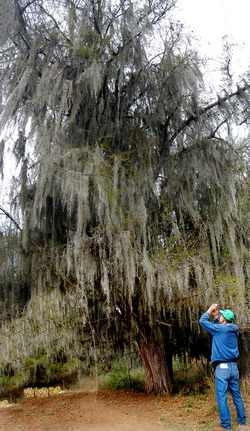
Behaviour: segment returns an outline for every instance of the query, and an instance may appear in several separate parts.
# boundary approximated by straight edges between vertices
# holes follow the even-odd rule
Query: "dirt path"
[[[70,392],[46,398],[35,398],[25,400],[13,406],[0,409],[0,431],[185,431],[208,431],[212,430],[217,420],[216,410],[213,401],[204,397],[151,397],[130,392],[118,392],[105,391],[97,393]]]

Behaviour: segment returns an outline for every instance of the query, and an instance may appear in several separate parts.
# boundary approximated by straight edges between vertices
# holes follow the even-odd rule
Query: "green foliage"
[[[27,375],[26,377],[25,373],[18,373],[13,376],[4,376],[0,377],[0,385],[1,389],[7,388],[10,390],[17,388],[18,388],[24,384],[26,381],[27,383]]]
[[[48,365],[48,374],[49,380],[53,381],[62,382],[71,378],[72,378],[73,381],[80,367],[80,361],[76,359],[72,359],[62,364],[58,363],[52,363]]]
[[[96,52],[95,48],[83,45],[83,46],[78,47],[75,52],[75,55],[84,59],[91,59],[93,60],[96,56]]]
[[[17,398],[22,394],[22,390],[26,387],[48,386],[60,383],[67,385],[73,383],[76,379],[80,366],[80,362],[76,359],[71,359],[64,363],[57,363],[51,362],[49,358],[45,355],[41,355],[36,357],[30,357],[26,359],[21,370],[12,370],[11,376],[2,374],[0,377],[0,396],[9,396],[12,398]]]
[[[49,359],[47,355],[38,355],[40,356],[33,357],[29,357],[25,359],[24,365],[25,369],[30,370],[28,371],[35,369],[39,366],[41,365],[46,366],[48,366],[49,362]]]
[[[26,358],[22,367],[21,366],[21,371],[13,369],[11,371],[11,375],[6,374],[9,371],[2,371],[2,375],[0,377],[0,393],[10,393],[28,386],[48,386],[57,383],[69,384],[75,380],[81,365],[78,359],[71,359],[63,363],[57,362],[52,362],[50,358],[46,355],[40,355]]]
[[[188,395],[192,395],[201,394],[205,393],[210,387],[210,382],[206,366],[200,362],[193,362],[185,364],[177,359],[174,363],[174,391],[180,393]]]
[[[24,372],[18,372],[12,376],[1,376],[0,379],[0,396],[5,396],[7,395],[11,397],[9,398],[15,398],[21,395],[22,393],[23,388],[28,384],[28,375]]]
[[[102,387],[117,390],[127,390],[144,391],[144,370],[141,368],[129,369],[129,368],[125,360],[119,360],[112,363],[111,371],[102,377]]]

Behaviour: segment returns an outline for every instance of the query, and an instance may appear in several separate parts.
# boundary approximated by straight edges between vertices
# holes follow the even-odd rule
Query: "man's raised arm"
[[[214,335],[220,328],[219,324],[213,323],[209,321],[209,317],[212,316],[215,320],[218,316],[218,304],[212,304],[206,312],[202,314],[202,315],[199,320],[199,323],[203,328],[204,329],[212,335]]]

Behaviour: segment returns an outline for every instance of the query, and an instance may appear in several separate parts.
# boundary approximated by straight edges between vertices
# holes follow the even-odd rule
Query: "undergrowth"
[[[110,371],[104,375],[100,377],[101,383],[101,388],[104,388],[116,390],[132,390],[141,392],[144,391],[144,371],[142,367],[134,368],[130,368],[125,360],[119,359],[120,360],[113,361],[111,367]]]
[[[174,393],[180,393],[186,395],[193,395],[204,394],[213,387],[213,383],[212,370],[208,369],[201,361],[192,361],[185,364],[177,359],[174,362]]]

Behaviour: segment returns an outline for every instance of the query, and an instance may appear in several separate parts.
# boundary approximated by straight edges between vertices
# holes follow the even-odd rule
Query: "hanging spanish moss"
[[[159,392],[171,390],[171,354],[186,354],[197,357],[204,353],[199,342],[198,314],[211,302],[233,307],[242,325],[248,326],[250,257],[249,242],[240,226],[247,213],[246,175],[241,176],[243,159],[239,154],[230,134],[225,139],[225,123],[228,131],[248,102],[248,85],[244,83],[238,90],[213,103],[202,104],[203,82],[196,53],[191,51],[180,54],[183,37],[178,26],[168,23],[168,11],[174,6],[172,1],[158,2],[137,6],[130,1],[112,5],[92,2],[58,2],[58,11],[48,12],[50,1],[25,3],[21,1],[10,2],[15,11],[15,18],[10,9],[4,12],[13,20],[13,32],[1,40],[2,48],[6,47],[4,86],[5,109],[2,115],[2,125],[14,120],[20,132],[13,151],[21,168],[18,187],[19,211],[22,229],[21,238],[13,235],[19,246],[12,249],[12,266],[6,264],[6,239],[1,239],[1,288],[3,292],[0,361],[2,375],[20,373],[20,386],[43,379],[48,382],[60,377],[53,370],[59,362],[67,372],[78,369],[84,361],[91,366],[98,355],[110,357],[110,352],[127,348],[136,342],[148,375],[146,390]],[[152,33],[164,15],[168,27],[162,53],[150,59],[146,47]],[[16,304],[20,304],[19,293],[13,294],[11,303],[10,292],[19,292],[16,281],[25,292],[18,311],[13,312]],[[163,370],[160,376],[149,371],[155,369],[160,362]],[[8,272],[15,267],[15,280]],[[47,365],[47,371],[42,373],[42,363]],[[30,149],[33,144],[35,148],[31,158]]]

